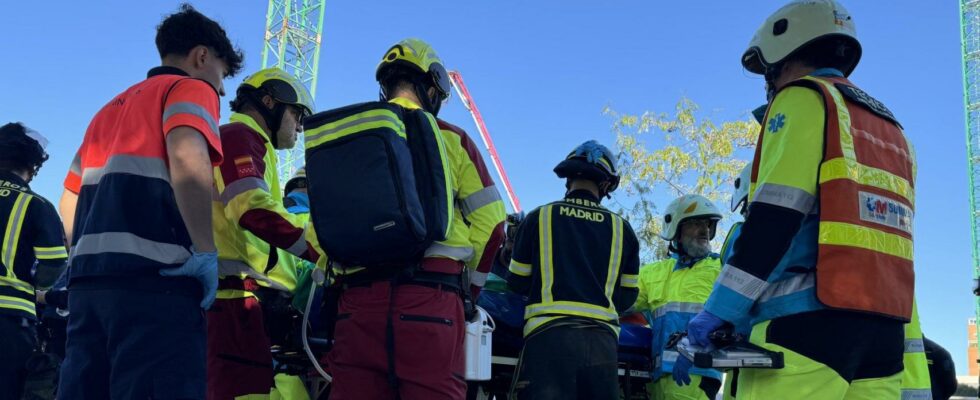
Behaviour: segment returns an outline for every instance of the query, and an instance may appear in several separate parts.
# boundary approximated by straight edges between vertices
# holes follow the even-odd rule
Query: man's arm
[[[312,262],[316,262],[318,256],[304,236],[304,230],[309,217],[289,213],[280,201],[274,199],[264,178],[267,166],[264,161],[266,154],[265,144],[257,134],[245,128],[233,126],[222,130],[222,142],[224,154],[224,160],[218,169],[223,184],[219,191],[219,198],[223,205],[225,217],[269,244]]]
[[[67,239],[66,245],[70,247],[73,234],[73,230],[74,226],[77,202],[78,202],[78,194],[65,188],[59,202],[59,212],[63,229]]]
[[[37,197],[30,203],[28,212],[32,224],[31,245],[37,263],[34,276],[36,288],[42,290],[50,289],[65,270],[68,254],[65,243],[66,239],[57,213],[52,205],[45,199]]]
[[[530,213],[519,226],[515,241],[511,259],[508,269],[509,273],[506,279],[511,290],[518,294],[525,295],[529,293],[535,271],[533,266],[539,238],[538,231],[540,209],[536,209]]]
[[[733,253],[728,264],[723,267],[715,289],[706,304],[706,311],[726,321],[738,321],[744,316],[767,287],[770,276],[789,247],[793,238],[798,232],[804,219],[817,201],[817,185],[824,138],[824,106],[822,96],[811,88],[789,87],[778,94],[769,112],[769,120],[764,124],[760,139],[758,175],[750,197],[749,212],[733,247]]]
[[[640,264],[639,255],[639,243],[632,228],[627,221],[623,220],[623,249],[619,280],[618,284],[614,292],[613,299],[618,313],[624,314],[637,302],[639,294],[639,268]]]
[[[214,241],[212,227],[211,195],[213,183],[212,163],[209,154],[209,147],[202,133],[188,126],[179,126],[170,131],[166,138],[171,182],[177,205],[196,252],[216,252]]]

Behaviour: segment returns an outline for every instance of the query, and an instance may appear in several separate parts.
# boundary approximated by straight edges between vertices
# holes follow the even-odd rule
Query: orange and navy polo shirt
[[[147,79],[134,85],[112,99],[93,117],[64,183],[67,190],[78,194],[70,261],[70,279],[95,276],[111,276],[158,275],[158,269],[180,266],[189,258],[192,243],[177,206],[170,181],[166,137],[175,128],[185,126],[199,131],[207,143],[212,165],[219,165],[222,159],[219,131],[219,95],[208,82],[192,78],[178,68],[162,66],[149,70]]]

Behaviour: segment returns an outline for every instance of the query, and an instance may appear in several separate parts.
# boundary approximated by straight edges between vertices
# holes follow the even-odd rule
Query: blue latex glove
[[[204,295],[202,300],[200,306],[206,310],[210,308],[215,298],[218,284],[217,252],[192,252],[191,256],[181,267],[166,269],[162,269],[158,272],[163,276],[181,276],[192,277],[196,279],[202,284],[204,291]]]
[[[689,338],[691,344],[706,348],[712,345],[707,335],[721,328],[725,323],[725,321],[714,315],[706,311],[701,311],[689,321],[687,328],[687,338]]]
[[[691,383],[689,372],[693,365],[693,362],[683,355],[678,355],[677,359],[674,364],[672,371],[672,378],[678,386],[685,386]]]

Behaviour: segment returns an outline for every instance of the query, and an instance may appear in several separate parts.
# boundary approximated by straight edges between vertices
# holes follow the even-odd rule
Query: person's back
[[[69,278],[71,296],[66,357],[59,384],[59,397],[75,399],[135,398],[158,397],[204,398],[205,325],[201,309],[210,307],[216,285],[216,258],[210,222],[211,167],[223,158],[218,135],[218,96],[223,93],[222,79],[240,69],[241,53],[234,49],[220,26],[186,5],[159,25],[156,42],[164,66],[151,69],[146,79],[116,96],[98,112],[91,122],[65,182],[65,190],[60,205],[66,230],[71,236],[73,258]]]
[[[4,361],[0,365],[0,399],[20,399],[26,383],[30,381],[33,370],[29,367],[37,342],[38,311],[35,306],[35,291],[42,291],[51,287],[64,270],[67,253],[60,221],[52,204],[32,191],[28,185],[48,158],[44,148],[48,142],[43,136],[19,123],[9,123],[0,127],[0,219],[5,227],[0,248],[0,338],[0,351]]]
[[[608,195],[618,186],[615,157],[603,146],[590,141],[580,146],[555,168],[556,175],[567,179],[565,199],[534,209],[520,225],[515,241],[507,280],[513,291],[529,297],[525,308],[524,347],[511,392],[521,399],[615,398],[618,394],[617,373],[617,339],[619,332],[619,317],[636,301],[639,260],[639,243],[628,221],[600,205],[600,197]]]

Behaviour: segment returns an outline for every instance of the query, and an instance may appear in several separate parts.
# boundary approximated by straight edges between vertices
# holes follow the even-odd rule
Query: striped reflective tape
[[[162,120],[163,124],[166,125],[167,121],[171,118],[178,115],[191,115],[200,118],[206,122],[214,135],[220,135],[220,131],[219,126],[212,115],[202,106],[196,103],[190,102],[175,102],[170,105],[164,110]]]
[[[822,245],[831,245],[855,247],[890,255],[911,261],[913,257],[913,243],[910,239],[894,234],[863,226],[840,222],[823,221],[819,223],[818,243]]]

